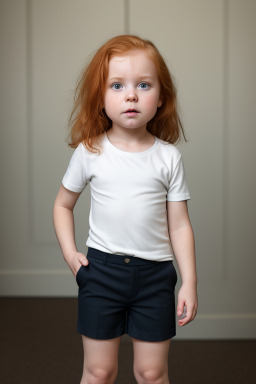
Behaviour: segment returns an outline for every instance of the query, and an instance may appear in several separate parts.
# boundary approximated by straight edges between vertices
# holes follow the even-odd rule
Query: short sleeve
[[[71,191],[81,193],[86,186],[88,182],[87,176],[86,173],[86,167],[83,150],[83,145],[81,142],[75,150],[72,156],[66,172],[62,180],[62,183],[64,187]]]
[[[170,179],[169,186],[167,194],[167,200],[170,201],[178,201],[187,200],[191,199],[191,197],[186,180],[185,175],[185,171],[182,156],[180,155],[177,162],[175,167],[174,168]]]

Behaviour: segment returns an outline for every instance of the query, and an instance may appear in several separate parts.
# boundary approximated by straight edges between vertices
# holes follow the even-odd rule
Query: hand
[[[183,283],[179,291],[178,295],[177,316],[179,317],[183,314],[184,310],[184,306],[186,306],[186,313],[184,317],[178,320],[179,326],[183,326],[187,324],[192,321],[195,317],[197,312],[198,305],[197,290],[197,284],[195,283]]]
[[[72,252],[66,257],[66,261],[74,276],[75,278],[76,276],[76,275],[81,266],[82,265],[86,266],[90,263],[89,262],[85,255],[79,252]]]

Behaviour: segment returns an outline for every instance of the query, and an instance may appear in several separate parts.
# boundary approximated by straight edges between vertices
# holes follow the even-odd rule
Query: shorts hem
[[[176,336],[176,331],[174,330],[168,332],[163,334],[154,334],[141,331],[136,331],[132,330],[134,331],[130,331],[126,332],[128,333],[130,337],[143,341],[156,342],[164,341],[172,338]]]
[[[111,333],[112,332],[94,332],[96,333],[87,330],[79,326],[77,328],[77,332],[82,335],[86,336],[90,338],[102,340],[113,339],[121,336],[126,333],[125,332],[124,330],[116,330]]]

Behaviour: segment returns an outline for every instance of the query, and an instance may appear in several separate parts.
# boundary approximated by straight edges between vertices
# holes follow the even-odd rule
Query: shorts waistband
[[[88,247],[88,251],[87,256],[94,258],[99,259],[107,263],[119,264],[124,265],[130,266],[137,265],[147,265],[152,264],[150,265],[157,263],[157,261],[150,260],[144,259],[129,255],[120,255],[107,253],[94,248]],[[164,263],[167,261],[163,262]]]

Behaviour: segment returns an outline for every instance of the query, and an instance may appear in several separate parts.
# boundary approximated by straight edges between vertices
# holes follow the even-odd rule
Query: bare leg
[[[134,374],[138,384],[169,384],[168,371],[168,356],[170,345],[171,339],[165,341],[159,342],[148,342],[139,340],[132,338],[134,351]]]
[[[117,376],[118,368],[118,354],[121,337],[105,340],[99,340],[86,337],[87,336],[82,335],[82,339],[84,352],[84,360],[83,373],[82,378],[80,384],[112,384]]]

